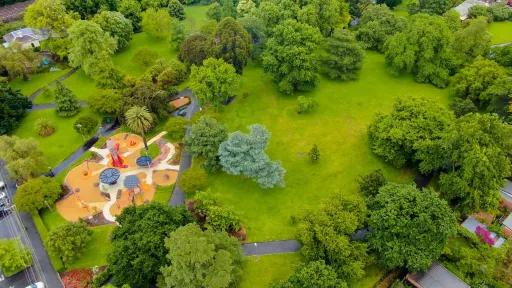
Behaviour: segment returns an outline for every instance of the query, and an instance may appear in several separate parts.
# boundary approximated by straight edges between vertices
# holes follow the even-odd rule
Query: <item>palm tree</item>
[[[145,106],[134,106],[126,111],[125,115],[126,123],[127,127],[133,131],[133,132],[138,133],[142,136],[144,144],[146,151],[148,151],[148,147],[147,142],[145,137],[145,133],[150,129],[153,123],[153,117]]]

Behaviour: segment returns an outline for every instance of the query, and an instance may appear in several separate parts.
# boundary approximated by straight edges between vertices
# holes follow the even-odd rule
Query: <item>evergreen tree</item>
[[[326,51],[322,57],[323,72],[331,79],[346,80],[352,80],[357,78],[357,72],[361,69],[364,52],[362,48],[358,43],[352,33],[348,30],[340,30],[335,31],[332,37],[327,39]]]
[[[237,73],[241,74],[244,67],[248,61],[251,49],[250,36],[240,23],[230,17],[228,17],[223,19],[218,25],[214,37],[214,44],[215,54],[217,58],[221,58],[235,67]]]
[[[74,93],[60,82],[57,82],[55,92],[55,101],[57,114],[62,117],[70,117],[75,115],[79,112],[80,108],[80,104]]]

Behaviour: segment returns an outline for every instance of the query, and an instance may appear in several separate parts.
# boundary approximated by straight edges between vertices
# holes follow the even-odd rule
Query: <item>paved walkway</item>
[[[56,108],[56,104],[54,103],[49,103],[45,104],[33,104],[32,108],[28,110],[29,112],[33,111],[37,111],[50,109],[54,109]],[[87,103],[84,101],[80,101],[80,106],[83,107],[87,107]]]
[[[22,2],[0,7],[0,22],[7,22],[15,20],[21,17],[25,10],[27,6],[28,6],[34,2],[34,0],[30,0],[28,1]]]
[[[301,247],[300,243],[295,240],[276,240],[278,241],[259,242],[242,244],[242,248],[246,256],[250,256],[265,255],[274,254],[291,253],[299,251]]]

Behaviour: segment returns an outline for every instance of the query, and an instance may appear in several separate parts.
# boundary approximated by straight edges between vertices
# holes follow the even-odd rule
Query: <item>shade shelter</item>
[[[118,169],[114,168],[105,168],[100,174],[99,179],[100,177],[100,182],[104,184],[112,185],[116,184],[118,180],[120,177],[120,172]]]

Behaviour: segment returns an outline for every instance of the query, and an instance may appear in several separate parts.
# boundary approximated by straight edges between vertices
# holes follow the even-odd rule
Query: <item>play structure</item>
[[[66,220],[71,221],[100,216],[109,222],[115,222],[115,216],[120,214],[123,209],[132,205],[139,205],[149,202],[153,199],[157,186],[169,186],[175,183],[179,166],[169,164],[176,152],[174,145],[161,137],[166,133],[164,132],[147,141],[149,145],[158,145],[159,155],[153,159],[145,152],[143,141],[140,136],[128,133],[121,133],[108,138],[105,144],[105,148],[91,148],[90,151],[95,154],[95,160],[87,160],[71,170],[66,176],[64,183],[68,191],[67,195],[56,203],[57,210]]]

